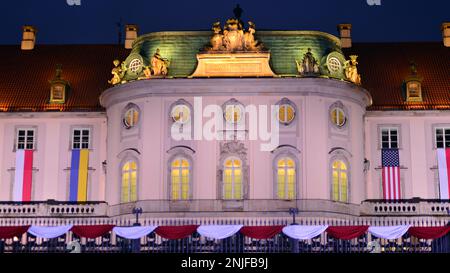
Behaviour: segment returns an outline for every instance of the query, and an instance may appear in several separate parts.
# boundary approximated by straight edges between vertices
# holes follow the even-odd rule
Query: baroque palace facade
[[[223,223],[262,224],[291,223],[293,215],[297,222],[308,224],[445,226],[449,219],[448,185],[444,180],[445,148],[450,148],[450,27],[448,23],[442,24],[443,42],[383,43],[351,43],[351,24],[338,25],[339,37],[317,31],[256,31],[253,23],[244,24],[240,19],[229,19],[225,24],[215,23],[211,31],[159,32],[137,36],[137,25],[126,25],[126,45],[36,45],[37,28],[25,25],[21,47],[1,45],[0,115],[0,226],[110,223],[120,225],[132,224],[137,211],[142,224]],[[275,134],[269,136],[251,139],[253,123]],[[208,139],[207,128],[215,128],[215,139]],[[439,159],[439,151],[444,151],[444,159]],[[256,108],[257,118],[249,113]],[[207,110],[211,104],[217,112]]]

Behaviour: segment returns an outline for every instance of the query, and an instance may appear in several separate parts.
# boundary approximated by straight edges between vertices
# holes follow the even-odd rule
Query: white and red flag
[[[21,149],[16,151],[15,180],[13,190],[13,201],[17,201],[24,202],[31,201],[32,182],[33,150],[25,150]]]
[[[440,195],[440,199],[450,199],[450,148],[438,148],[437,151],[438,162],[439,182]]]
[[[382,149],[382,172],[383,194],[383,198],[387,200],[396,200],[401,199],[401,191],[400,174],[399,153],[398,149]]]

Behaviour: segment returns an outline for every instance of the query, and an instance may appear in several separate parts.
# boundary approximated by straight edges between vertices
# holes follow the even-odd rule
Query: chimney
[[[338,27],[339,34],[341,39],[341,47],[344,48],[348,48],[352,47],[351,33],[351,29],[352,25],[350,24],[339,24]]]
[[[26,25],[27,26],[23,26],[23,37],[21,43],[21,49],[24,50],[33,50],[35,45],[36,38],[36,34],[37,30],[34,26]]]
[[[132,24],[129,24],[125,25],[125,30],[126,34],[125,41],[125,47],[126,49],[130,49],[132,48],[132,44],[137,37],[138,27],[137,25]]]
[[[450,22],[445,22],[442,24],[441,31],[442,29],[443,42],[445,47],[450,47]]]

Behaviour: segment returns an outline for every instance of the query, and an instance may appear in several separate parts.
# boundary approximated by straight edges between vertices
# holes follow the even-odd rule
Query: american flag
[[[383,195],[384,199],[389,200],[396,200],[401,199],[400,172],[399,161],[399,153],[398,149],[382,149],[382,175],[383,191]]]

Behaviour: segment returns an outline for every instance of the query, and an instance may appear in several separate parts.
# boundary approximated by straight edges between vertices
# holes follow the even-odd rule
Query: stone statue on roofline
[[[154,76],[166,76],[168,73],[168,67],[170,63],[171,62],[167,59],[163,58],[160,53],[160,49],[158,48],[157,47],[156,51],[152,57],[151,60],[150,64],[153,77]]]
[[[357,64],[358,64],[357,59],[358,56],[356,55],[350,55],[350,60],[345,61],[344,65],[345,73],[346,78],[350,81],[358,85],[362,84],[361,83],[361,77],[359,73],[358,75]]]
[[[107,82],[113,85],[116,85],[120,83],[124,83],[127,82],[123,80],[123,78],[127,69],[125,64],[124,62],[120,63],[121,62],[117,59],[113,61],[114,67],[111,72],[112,76],[113,75],[112,79]]]
[[[222,50],[223,48],[223,37],[222,30],[220,24],[220,22],[219,21],[214,23],[212,29],[214,34],[213,35],[210,40],[211,46],[210,50],[215,51]]]
[[[256,27],[254,23],[250,21],[248,23],[248,30],[244,35],[245,49],[249,51],[260,51],[262,48],[263,50],[263,45],[258,41],[255,39],[254,35],[256,31]]]
[[[319,64],[313,55],[312,51],[311,53],[311,48],[308,48],[307,52],[304,55],[301,63],[299,63],[296,59],[297,69],[300,75],[307,76],[314,76],[318,74],[319,74]]]

